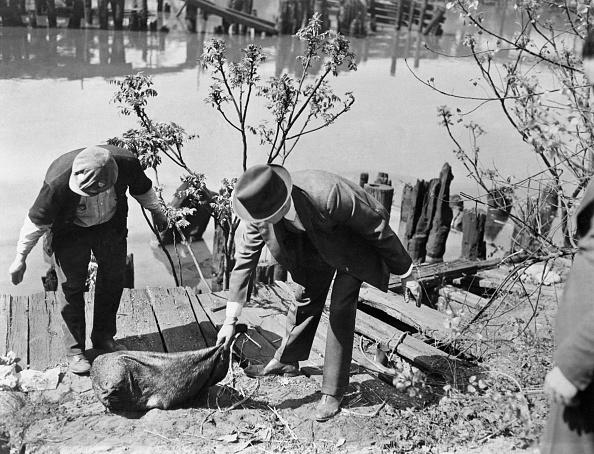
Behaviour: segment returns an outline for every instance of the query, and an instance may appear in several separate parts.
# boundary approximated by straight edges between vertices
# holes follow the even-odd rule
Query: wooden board
[[[17,296],[10,299],[10,318],[8,334],[7,350],[15,353],[20,360],[18,363],[21,367],[25,368],[29,361],[28,352],[28,337],[29,333],[28,320],[28,296]]]
[[[410,326],[429,337],[436,339],[443,339],[449,335],[446,329],[447,323],[447,317],[439,312],[426,306],[417,307],[414,301],[406,303],[403,296],[392,292],[385,293],[368,286],[362,286],[359,296],[359,300],[372,307],[379,310],[404,323]]]
[[[117,336],[119,341],[123,343],[128,349],[161,352],[165,352],[164,348],[156,321],[146,290],[142,289],[124,289],[118,313],[118,331]]]
[[[50,314],[47,306],[45,292],[33,294],[29,298],[29,327],[30,331],[29,344],[29,365],[32,369],[39,370],[43,370],[50,365],[49,361],[50,353],[49,333],[50,323]]]
[[[165,348],[167,352],[177,352],[195,350],[207,347],[199,327],[197,323],[190,302],[183,288],[166,289],[158,287],[156,288],[148,288],[147,292],[149,296],[161,335],[165,344]]]
[[[186,287],[185,291],[188,297],[203,338],[207,346],[213,346],[216,344],[217,334],[217,329],[214,324],[214,322],[206,311],[197,297],[195,292],[190,288]],[[212,316],[213,314],[208,311]],[[223,313],[223,319],[224,317],[224,311]],[[220,323],[222,323],[221,319]]]
[[[46,306],[48,310],[49,316],[48,337],[49,349],[48,366],[52,367],[53,366],[60,363],[64,358],[66,353],[63,338],[63,321],[56,292],[46,292]]]
[[[10,304],[11,296],[4,294],[0,296],[0,355],[4,356],[7,352],[8,333],[10,318]]]
[[[470,312],[474,312],[483,308],[490,300],[482,297],[470,292],[448,285],[439,289],[439,295],[445,298],[448,302],[453,303],[454,312],[456,312],[460,309],[467,308],[471,310]]]

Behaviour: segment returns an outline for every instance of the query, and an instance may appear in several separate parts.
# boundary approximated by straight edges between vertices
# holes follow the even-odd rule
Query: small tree
[[[497,102],[511,127],[530,148],[536,158],[545,166],[545,170],[527,178],[508,177],[481,161],[478,140],[484,132],[483,128],[468,118],[475,109],[469,112],[455,111],[445,106],[439,108],[440,121],[456,145],[456,155],[466,167],[471,177],[488,193],[500,190],[522,197],[524,201],[517,201],[515,206],[527,208],[518,211],[515,219],[519,228],[528,233],[540,244],[539,251],[554,251],[559,249],[550,239],[557,227],[538,219],[543,200],[550,201],[550,197],[542,197],[541,193],[552,189],[557,195],[564,241],[562,247],[574,244],[570,215],[575,204],[592,175],[592,148],[594,144],[594,124],[590,104],[590,85],[583,73],[578,45],[585,36],[591,20],[590,2],[580,0],[571,3],[528,0],[518,0],[514,2],[515,19],[520,26],[514,36],[505,36],[487,26],[486,14],[475,0],[458,0],[447,3],[449,8],[456,8],[473,30],[465,35],[463,44],[470,50],[469,55],[479,71],[480,77],[472,81],[473,85],[481,85],[487,90],[488,96],[476,97],[454,94],[438,86],[434,78],[422,82],[440,92],[454,98],[477,101],[477,108],[487,103]],[[470,146],[463,146],[455,136],[455,124],[463,124],[469,132]],[[499,53],[505,53],[506,59],[498,59]],[[546,83],[539,73],[547,74]]]
[[[259,136],[260,146],[267,148],[266,162],[271,163],[278,159],[284,164],[303,135],[309,134],[328,126],[350,109],[354,101],[353,93],[346,93],[344,100],[334,94],[328,82],[329,76],[338,76],[340,69],[356,70],[355,56],[350,49],[350,43],[340,35],[330,32],[321,32],[320,15],[315,15],[306,26],[295,35],[305,43],[305,54],[296,58],[301,62],[302,73],[295,79],[286,73],[262,83],[259,70],[266,57],[259,46],[250,44],[242,50],[242,58],[236,62],[228,62],[224,40],[211,40],[206,44],[201,61],[204,67],[212,72],[213,79],[206,102],[213,106],[241,137],[242,169],[247,170],[249,135]],[[118,87],[114,99],[123,115],[135,114],[141,127],[125,132],[121,138],[109,139],[110,143],[129,149],[138,156],[144,168],[152,168],[159,185],[158,168],[164,156],[183,170],[184,189],[178,196],[191,197],[202,203],[208,203],[223,244],[224,289],[228,287],[230,273],[233,266],[234,237],[240,221],[232,211],[231,198],[237,178],[227,178],[223,180],[221,189],[211,197],[204,175],[188,167],[183,156],[184,144],[196,136],[189,135],[178,124],[154,122],[146,111],[149,99],[158,96],[150,78],[140,73],[126,77],[120,81],[111,81]],[[166,205],[161,196],[171,226],[176,228],[190,253],[191,249],[180,229],[186,225],[186,216],[192,212],[192,208],[177,209]],[[254,97],[263,98],[272,118],[260,121],[256,126],[250,125],[250,107]],[[323,71],[311,81],[312,63],[322,61]],[[198,269],[198,263],[194,257],[194,263]],[[173,260],[169,257],[173,269]]]

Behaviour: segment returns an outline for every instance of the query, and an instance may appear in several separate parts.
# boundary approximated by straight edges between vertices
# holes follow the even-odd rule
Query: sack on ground
[[[228,366],[229,352],[220,345],[195,351],[172,353],[159,353],[143,351],[120,351],[99,356],[92,365],[91,378],[95,395],[109,411],[143,411],[154,408],[167,409],[178,406],[195,398],[200,391],[219,382],[226,376]]]

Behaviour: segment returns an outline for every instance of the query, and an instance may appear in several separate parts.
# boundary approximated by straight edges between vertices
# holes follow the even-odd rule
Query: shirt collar
[[[288,220],[293,222],[296,220],[297,216],[296,210],[295,210],[292,198],[291,199],[289,208],[287,212],[284,216],[284,218]]]

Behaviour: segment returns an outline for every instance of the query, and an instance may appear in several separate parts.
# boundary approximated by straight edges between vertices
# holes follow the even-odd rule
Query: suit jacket
[[[399,239],[389,226],[389,215],[378,201],[355,184],[339,176],[326,172],[309,170],[292,173],[293,184],[292,195],[295,210],[305,229],[303,241],[299,241],[298,235],[288,231],[282,222],[275,224],[260,222],[248,223],[242,239],[239,243],[236,254],[236,263],[231,276],[229,300],[243,303],[248,299],[250,281],[257,265],[262,248],[265,243],[277,261],[288,269],[295,281],[303,283],[306,270],[330,267],[350,273],[359,279],[386,292],[390,273],[403,274],[409,270],[412,261]]]

